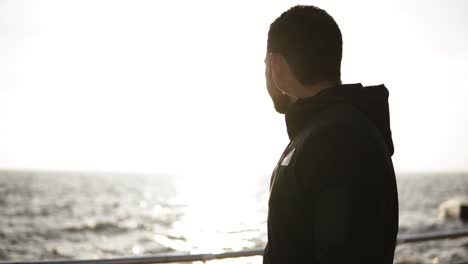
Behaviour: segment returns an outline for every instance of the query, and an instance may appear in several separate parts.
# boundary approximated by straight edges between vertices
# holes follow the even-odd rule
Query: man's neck
[[[332,81],[323,81],[310,85],[298,87],[296,94],[297,94],[298,99],[300,99],[309,97],[314,96],[320,92],[324,90],[341,84],[341,80],[340,82]]]

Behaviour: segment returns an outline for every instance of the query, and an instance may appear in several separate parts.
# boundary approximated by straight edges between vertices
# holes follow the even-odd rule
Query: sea
[[[94,259],[181,253],[185,254],[214,253],[263,248],[267,239],[266,225],[269,176],[245,177],[240,180],[212,176],[204,179],[154,174],[24,171],[5,170],[0,172],[0,261],[24,261],[58,259]],[[460,220],[441,217],[439,207],[443,202],[468,196],[468,173],[399,173],[397,177],[400,209],[400,234],[410,234],[467,229],[468,225]],[[468,237],[398,245],[395,254],[395,263],[454,263],[468,259]],[[261,263],[261,256],[217,261],[211,261],[207,263]]]

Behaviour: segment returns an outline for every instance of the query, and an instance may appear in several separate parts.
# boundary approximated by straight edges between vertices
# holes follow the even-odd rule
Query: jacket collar
[[[328,88],[321,91],[317,94],[313,96],[299,99],[291,104],[285,115],[288,137],[292,140],[296,137],[298,133],[306,127],[315,116],[324,110],[338,103],[345,101],[345,97],[339,94],[345,94],[354,89],[348,89],[351,88],[363,88],[362,84],[347,84],[345,85],[341,85]]]

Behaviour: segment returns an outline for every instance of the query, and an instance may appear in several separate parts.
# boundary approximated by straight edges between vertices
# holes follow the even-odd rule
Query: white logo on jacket
[[[280,164],[282,166],[288,166],[290,162],[295,151],[295,148],[293,148],[282,160]]]

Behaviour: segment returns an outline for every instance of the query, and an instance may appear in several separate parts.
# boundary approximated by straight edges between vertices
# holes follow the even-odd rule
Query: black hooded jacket
[[[339,263],[392,264],[398,228],[398,199],[395,175],[391,158],[394,151],[390,127],[388,100],[388,91],[383,85],[364,87],[360,84],[349,84],[326,89],[314,96],[296,101],[288,110],[286,114],[287,131],[291,141],[284,152],[275,169],[271,179],[268,218],[268,242],[265,248],[263,262],[268,264],[303,263],[337,264]]]

